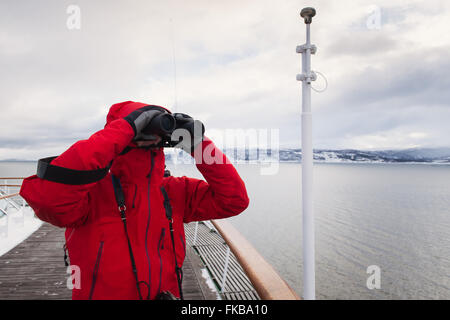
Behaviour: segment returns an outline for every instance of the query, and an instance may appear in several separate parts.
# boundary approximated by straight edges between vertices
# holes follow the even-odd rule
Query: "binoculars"
[[[172,134],[172,133],[176,128],[176,121],[173,115],[166,113],[161,112],[161,113],[154,117],[148,125],[144,128],[143,133],[151,135],[151,134],[155,134],[161,136],[161,137]]]
[[[182,140],[177,140],[172,138],[172,134],[175,130],[179,129],[183,129],[187,130],[190,135],[191,139],[194,139],[194,135],[199,135],[203,136],[205,129],[203,124],[199,120],[195,120],[191,117],[185,114],[181,113],[176,113],[172,114],[162,111],[153,118],[147,126],[143,130],[144,135],[157,135],[161,137],[161,142],[154,147],[173,147],[178,144]]]

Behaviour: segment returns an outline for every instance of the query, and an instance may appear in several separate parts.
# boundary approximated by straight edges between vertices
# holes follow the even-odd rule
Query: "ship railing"
[[[26,201],[20,195],[19,191],[24,178],[20,177],[0,177],[0,237],[2,240],[6,239],[6,247],[12,243],[13,239],[24,236],[29,228],[36,226],[34,211],[30,209]],[[1,249],[0,252],[4,252]]]
[[[21,186],[21,184],[7,182],[13,180],[17,180],[21,181],[25,178],[21,177],[0,177],[0,181],[5,181],[2,183],[0,183],[0,205],[2,201],[6,205],[0,206],[0,216],[8,214],[6,210],[8,206],[14,207],[15,209],[19,210],[24,207],[26,203],[24,199],[20,197],[18,190]],[[18,199],[21,199],[21,204],[18,203]]]
[[[234,285],[227,286],[227,281],[235,281],[239,276],[229,277],[230,270],[235,273],[240,271],[233,270],[235,261],[239,264],[246,276],[250,281],[259,298],[263,300],[299,300],[300,298],[297,294],[276,271],[273,267],[237,229],[229,222],[225,220],[212,220],[210,221],[196,222],[189,236],[191,242],[191,246],[199,253],[200,257],[205,256],[203,260],[208,270],[213,274],[221,295],[225,299],[234,297],[227,293],[227,288]],[[220,247],[220,244],[206,244],[204,239],[209,237],[200,236],[200,225],[206,226],[210,232],[217,232],[221,237],[226,248],[219,249],[221,254],[214,253],[216,259],[211,259],[211,249],[208,251],[202,247]],[[220,256],[224,261],[217,262],[216,260]]]

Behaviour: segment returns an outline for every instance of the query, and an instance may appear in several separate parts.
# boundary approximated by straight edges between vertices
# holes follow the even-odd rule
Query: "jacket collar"
[[[162,181],[164,173],[165,163],[165,159],[163,149],[150,149],[132,148],[130,151],[123,155],[118,156],[113,162],[111,169],[111,172],[119,178],[124,183],[140,183],[147,182],[151,172],[151,184],[159,185]]]

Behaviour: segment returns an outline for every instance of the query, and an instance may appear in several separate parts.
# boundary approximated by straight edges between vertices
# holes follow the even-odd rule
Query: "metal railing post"
[[[224,269],[221,286],[221,293],[224,293],[225,286],[227,277],[229,261],[230,259],[230,248],[228,245],[227,248],[225,262]]]
[[[199,222],[198,221],[195,223],[195,227],[193,239],[192,246],[195,247],[196,245],[198,230],[198,226]]]

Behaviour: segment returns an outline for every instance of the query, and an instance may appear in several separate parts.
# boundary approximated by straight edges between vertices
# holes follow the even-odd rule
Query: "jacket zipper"
[[[92,300],[92,298],[94,291],[98,274],[100,261],[103,249],[104,241],[101,241],[99,247],[95,264],[92,278],[92,282],[89,296],[89,300]]]
[[[135,207],[135,203],[137,192],[137,184],[135,184],[135,191],[132,204],[132,208],[134,209]]]
[[[150,190],[151,182],[151,178],[154,165],[154,163],[153,152],[150,151],[151,164],[150,171],[147,177],[148,177],[147,199],[148,201],[148,218],[145,236],[145,248],[149,271],[149,278],[148,285],[149,287],[148,298],[150,298],[151,276],[151,269],[150,258],[147,238],[148,240],[148,235],[150,223],[151,213]]]
[[[160,262],[160,266],[159,283],[158,290],[157,292],[159,293],[161,289],[162,273],[163,267],[163,263],[160,250],[163,249],[164,249],[164,242],[163,242],[165,234],[165,228],[162,228],[161,234],[158,245],[158,254]]]
[[[180,239],[182,243],[184,252],[184,257],[186,257],[186,249],[185,238],[184,240],[183,235],[180,235]],[[181,272],[180,278],[181,276],[181,281],[183,281],[183,272]]]

